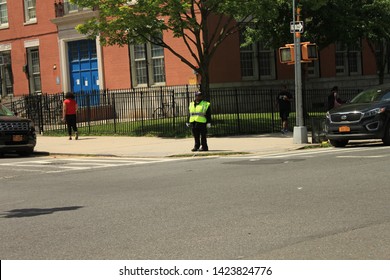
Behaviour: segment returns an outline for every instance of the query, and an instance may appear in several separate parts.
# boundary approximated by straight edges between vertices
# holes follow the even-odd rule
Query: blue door
[[[84,106],[88,105],[94,106],[99,105],[99,84],[98,69],[96,48],[96,44],[94,40],[81,40],[68,43],[69,58],[69,62],[71,81],[71,91],[75,93],[78,102],[80,106]]]

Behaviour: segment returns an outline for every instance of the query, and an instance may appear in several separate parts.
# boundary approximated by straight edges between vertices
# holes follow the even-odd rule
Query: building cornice
[[[51,22],[55,24],[58,28],[62,26],[67,26],[72,25],[77,26],[75,25],[83,23],[87,20],[98,16],[98,11],[85,10],[87,11],[82,11],[71,13],[68,14],[61,17],[56,17],[58,18],[51,19]]]

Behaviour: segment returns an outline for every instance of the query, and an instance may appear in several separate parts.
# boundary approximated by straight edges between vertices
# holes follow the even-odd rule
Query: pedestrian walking
[[[328,104],[327,109],[328,111],[334,108],[336,108],[340,106],[345,102],[341,100],[341,99],[338,95],[338,88],[339,87],[335,86],[331,89],[331,93],[328,95],[327,102]]]
[[[78,140],[78,135],[77,122],[76,115],[78,107],[74,94],[70,92],[69,92],[65,94],[65,99],[63,102],[63,120],[66,124],[69,137],[69,140],[72,140],[72,128],[75,134],[75,140]]]
[[[211,121],[210,102],[203,100],[203,94],[200,92],[196,92],[194,101],[190,103],[189,108],[189,119],[187,125],[192,128],[192,132],[194,139],[195,143],[193,148],[191,151],[195,152],[196,151],[208,151],[207,136],[207,128],[211,127]]]
[[[279,111],[279,115],[281,119],[282,125],[282,129],[281,131],[283,134],[288,132],[288,126],[289,128],[288,121],[289,115],[291,111],[291,102],[293,98],[291,94],[288,90],[286,85],[283,85],[283,88],[279,93],[277,97],[277,104]]]

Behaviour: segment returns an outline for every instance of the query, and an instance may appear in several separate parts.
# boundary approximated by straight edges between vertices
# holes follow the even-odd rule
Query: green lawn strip
[[[191,137],[191,130],[185,126],[187,119],[186,117],[179,117],[175,118],[168,118],[141,120],[123,122],[114,124],[112,121],[89,123],[79,123],[78,127],[80,135],[84,135],[103,136],[107,135],[114,136],[139,136],[162,137],[184,138]],[[241,113],[239,114],[217,114],[212,116],[212,126],[209,130],[209,136],[221,136],[250,134],[259,134],[275,132],[280,130],[280,121],[278,113]],[[56,136],[63,136],[68,134],[64,126],[59,129],[51,130],[45,130],[43,135]],[[324,117],[324,114],[313,114],[308,114],[312,118],[320,119]],[[295,113],[290,113],[290,122],[294,124]],[[311,129],[311,122],[308,120],[308,129]]]

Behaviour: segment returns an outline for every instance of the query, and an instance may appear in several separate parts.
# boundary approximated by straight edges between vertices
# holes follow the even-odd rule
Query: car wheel
[[[344,147],[348,144],[349,140],[330,140],[330,144],[335,147]]]
[[[389,146],[390,144],[390,122],[386,125],[385,134],[384,132],[384,137],[382,139],[384,145]]]

